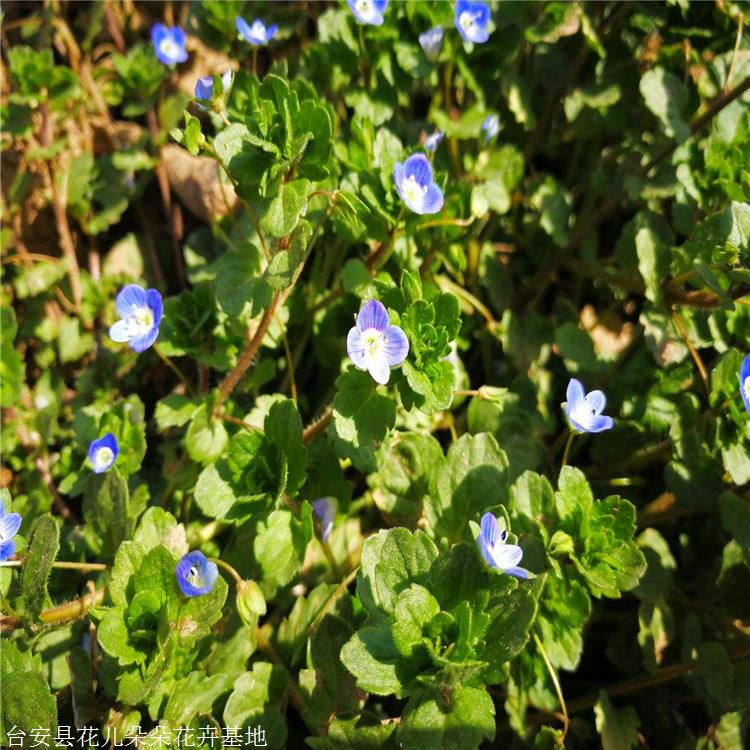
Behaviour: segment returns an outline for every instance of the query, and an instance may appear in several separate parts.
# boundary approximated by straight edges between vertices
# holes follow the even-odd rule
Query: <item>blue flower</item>
[[[488,142],[498,134],[500,127],[499,117],[495,113],[487,115],[481,126],[481,131],[485,136],[485,143]]]
[[[606,405],[606,396],[601,390],[595,390],[585,395],[584,387],[579,380],[572,378],[568,384],[566,396],[567,400],[564,406],[566,415],[573,429],[580,433],[596,433],[610,429],[614,426],[614,420],[610,417],[601,414]]]
[[[312,506],[314,514],[320,521],[322,540],[326,541],[333,528],[335,515],[337,511],[338,505],[336,498],[332,497],[325,497],[312,501]]]
[[[490,20],[490,9],[486,2],[479,0],[456,0],[454,23],[462,37],[468,42],[483,43],[487,41],[489,37],[488,25]]]
[[[740,369],[739,377],[740,379],[740,393],[746,409],[749,414],[750,412],[750,355],[747,355],[744,359]]]
[[[116,309],[122,319],[111,326],[108,334],[112,340],[118,342],[128,342],[133,350],[140,353],[152,346],[158,336],[163,310],[162,298],[159,292],[154,289],[145,290],[138,285],[127,285],[118,294],[116,300]]]
[[[434,152],[444,137],[444,132],[437,130],[426,138],[424,142],[424,148],[429,152]]]
[[[110,432],[90,444],[88,454],[94,472],[98,474],[105,472],[114,464],[119,452],[119,447],[115,436]]]
[[[442,48],[444,32],[442,27],[434,27],[420,34],[418,38],[419,43],[426,55],[428,61],[432,62],[436,61]]]
[[[205,594],[211,591],[218,576],[218,569],[216,564],[208,560],[202,552],[194,551],[182,556],[176,567],[176,575],[178,584],[183,594],[193,597]]]
[[[523,551],[520,546],[512,544],[506,544],[507,530],[501,530],[498,521],[489,511],[482,516],[480,527],[480,533],[477,537],[477,544],[482,555],[490,567],[498,569],[510,575],[524,579],[529,578],[529,572],[523,568],[517,566],[523,555]]]
[[[242,18],[238,16],[235,23],[237,31],[242,38],[253,46],[259,46],[267,44],[276,34],[278,30],[276,23],[266,27],[262,20],[257,19],[250,25]]]
[[[208,104],[213,100],[213,76],[206,76],[198,79],[195,87],[195,91],[194,95],[198,105],[202,109],[206,109]],[[222,107],[232,85],[233,79],[233,74],[231,70],[227,70],[221,77],[223,92],[220,98]]]
[[[442,209],[444,201],[443,193],[439,186],[433,182],[432,166],[424,154],[413,154],[404,163],[396,162],[394,166],[394,179],[399,195],[408,207],[417,214],[433,214],[438,212]]]
[[[389,325],[389,316],[383,304],[376,300],[369,300],[364,303],[355,319],[356,324],[349,332],[347,339],[347,354],[359,370],[367,370],[378,384],[385,384],[389,381],[390,369],[402,363],[409,353],[409,342],[401,327]]]
[[[15,543],[13,540],[19,529],[21,524],[21,516],[17,513],[5,513],[4,502],[0,499],[0,561],[4,561],[10,558],[15,552]]]
[[[347,4],[358,22],[370,25],[382,25],[384,18],[384,13],[388,4],[388,0],[347,0]]]
[[[188,54],[185,47],[186,43],[186,36],[183,30],[179,26],[167,27],[163,24],[157,23],[152,26],[151,33],[151,37],[154,50],[159,61],[167,65],[185,62],[188,58]]]

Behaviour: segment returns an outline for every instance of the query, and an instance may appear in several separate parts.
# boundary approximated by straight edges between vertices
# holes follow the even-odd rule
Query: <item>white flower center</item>
[[[361,335],[366,348],[366,356],[371,357],[378,357],[382,349],[384,342],[384,337],[382,332],[376,329],[368,329]]]
[[[113,450],[106,446],[102,446],[96,453],[95,458],[96,468],[99,470],[106,468],[112,461],[114,457]]]
[[[197,588],[201,588],[204,584],[203,579],[197,567],[195,566],[191,566],[187,579],[189,583]]]
[[[427,187],[420,186],[416,181],[415,176],[412,175],[404,181],[403,188],[404,196],[406,201],[417,205],[421,204],[423,198],[427,191]]]
[[[474,29],[477,20],[479,16],[476,14],[466,11],[461,13],[459,17],[459,23],[461,27],[467,34]]]
[[[377,14],[376,10],[371,0],[357,0],[356,4],[357,12],[362,19],[369,22],[375,18]]]
[[[260,39],[265,39],[265,27],[263,23],[260,19],[256,19],[251,26],[250,30],[250,34],[254,37]]]
[[[133,332],[134,336],[140,336],[149,332],[153,328],[154,322],[153,312],[147,307],[141,307],[139,308],[134,308],[134,311],[128,320],[129,326]]]
[[[165,37],[160,44],[160,50],[162,55],[166,57],[174,58],[180,54],[180,48],[174,41],[171,37]]]

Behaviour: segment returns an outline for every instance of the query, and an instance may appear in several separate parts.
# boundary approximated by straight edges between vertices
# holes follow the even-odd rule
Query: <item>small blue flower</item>
[[[740,393],[747,412],[750,413],[750,355],[747,355],[744,359],[739,373],[740,385]]]
[[[254,46],[259,46],[264,45],[274,38],[279,29],[276,23],[266,27],[262,20],[257,19],[250,25],[242,18],[238,16],[236,19],[236,28],[241,38]]]
[[[146,290],[136,285],[127,285],[118,294],[116,300],[116,309],[122,320],[118,321],[110,327],[109,335],[112,340],[118,342],[128,342],[133,350],[140,353],[152,346],[158,336],[159,328],[163,313],[163,306],[161,294],[155,289]]]
[[[417,214],[433,214],[438,212],[442,209],[444,201],[443,192],[433,180],[432,166],[424,154],[413,154],[404,163],[396,162],[394,166],[394,179],[399,195],[408,207]]]
[[[615,425],[612,417],[601,415],[606,405],[606,396],[601,390],[595,390],[585,395],[584,387],[579,380],[572,378],[568,384],[566,396],[567,400],[564,406],[566,415],[573,429],[580,433],[596,433],[610,429]]]
[[[488,4],[480,0],[456,0],[454,23],[462,37],[468,42],[483,43],[487,41],[489,37],[488,25],[490,20],[490,10]]]
[[[185,62],[188,58],[188,54],[186,50],[186,36],[183,30],[179,26],[167,27],[163,24],[157,23],[152,26],[151,33],[151,38],[155,53],[159,61],[167,65],[171,65]]]
[[[426,137],[424,144],[424,148],[429,152],[434,152],[444,137],[444,133],[438,130]]]
[[[390,325],[388,313],[382,303],[376,300],[369,300],[364,303],[355,319],[356,324],[349,332],[347,339],[347,351],[349,357],[358,369],[368,371],[377,383],[386,384],[389,380],[390,368],[400,365],[409,353],[409,342],[403,330],[397,326]]]
[[[347,0],[347,3],[355,18],[359,23],[371,25],[382,25],[384,20],[384,13],[388,5],[388,0]]]
[[[334,521],[338,506],[338,502],[335,497],[325,497],[312,501],[313,514],[320,520],[322,540],[326,541],[333,528]]]
[[[523,551],[520,546],[512,544],[506,544],[507,530],[501,530],[498,521],[493,514],[488,512],[482,516],[480,527],[480,533],[477,537],[477,544],[482,555],[490,567],[495,568],[515,577],[525,579],[529,579],[529,572],[523,568],[517,566],[523,555]]]
[[[0,561],[8,560],[15,552],[15,543],[12,538],[16,536],[21,524],[21,516],[17,513],[5,513],[4,502],[0,499]]]
[[[198,79],[195,87],[195,91],[194,95],[199,107],[206,109],[208,104],[213,100],[213,76],[206,76]],[[233,74],[231,70],[227,70],[221,77],[223,90],[222,101],[226,98],[231,88],[233,80]]]
[[[114,464],[119,452],[119,447],[115,436],[110,432],[90,444],[88,454],[94,472],[98,474],[105,472]]]
[[[498,134],[500,127],[499,117],[493,113],[486,117],[481,126],[481,131],[485,136],[485,143],[487,143]]]
[[[218,569],[216,564],[208,560],[201,551],[194,551],[182,556],[176,567],[176,575],[178,584],[183,594],[190,597],[202,595],[211,591],[218,577]]]
[[[434,27],[420,34],[418,38],[420,44],[429,62],[435,62],[439,55],[443,45],[444,31],[442,27]]]

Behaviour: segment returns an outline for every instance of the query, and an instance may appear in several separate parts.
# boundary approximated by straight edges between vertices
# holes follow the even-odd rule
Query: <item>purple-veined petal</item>
[[[525,580],[529,578],[529,572],[523,568],[514,566],[509,568],[505,569],[505,573]]]
[[[356,327],[362,333],[372,329],[383,332],[385,331],[389,324],[389,317],[386,309],[380,301],[372,299],[365,302],[362,306],[356,318]]]
[[[523,551],[521,547],[517,545],[500,543],[494,545],[490,548],[490,552],[495,562],[496,566],[504,570],[510,567],[516,566],[521,560],[523,556]]]
[[[420,187],[425,188],[432,184],[433,179],[432,168],[430,162],[424,154],[418,153],[409,157],[404,164],[404,174],[406,179],[413,178]]]
[[[366,346],[359,331],[355,326],[350,329],[347,338],[347,354],[356,367],[362,370],[367,370],[366,357]]]
[[[419,213],[424,214],[433,214],[438,212],[442,209],[444,202],[443,192],[437,184],[431,183],[423,199],[421,210]]]
[[[136,284],[131,284],[124,287],[118,294],[116,298],[116,309],[121,318],[126,318],[134,313],[136,309],[147,306],[147,301],[146,290]]]
[[[6,541],[0,542],[0,562],[7,560],[12,557],[15,552],[16,546],[13,540]]]
[[[585,396],[584,388],[581,382],[574,378],[571,378],[567,387],[566,396],[566,410],[569,416],[572,410],[576,409],[583,400]]]
[[[173,41],[180,47],[184,48],[186,44],[186,36],[184,30],[180,27],[174,26],[170,29]]]
[[[494,546],[500,539],[500,529],[499,524],[495,516],[491,513],[487,512],[482,516],[480,524],[481,536],[482,540],[490,547]]]
[[[140,353],[146,350],[152,346],[158,337],[159,331],[158,325],[154,325],[148,332],[140,336],[134,337],[129,343],[134,352]]]
[[[744,359],[740,369],[739,377],[740,379],[740,394],[747,412],[750,413],[750,355],[747,355]]]
[[[197,80],[194,92],[194,98],[205,101],[210,101],[212,97],[213,77],[211,76],[204,76]]]
[[[265,37],[266,41],[273,39],[278,31],[278,24],[272,24],[267,27]]]
[[[482,556],[488,565],[495,568],[494,562],[490,553],[488,544],[481,533],[477,537],[476,542]]]
[[[396,162],[394,165],[393,175],[395,184],[400,197],[403,199],[404,197],[402,187],[403,189],[403,182],[405,178],[404,171],[404,165],[400,162]]]
[[[163,24],[157,23],[152,26],[151,31],[151,37],[153,46],[158,49],[161,42],[169,33],[167,27]]]
[[[367,356],[367,368],[374,380],[379,384],[384,385],[388,383],[390,376],[390,368],[386,359],[384,353],[380,352],[374,355]]]
[[[160,324],[163,314],[163,303],[161,294],[156,289],[148,289],[146,293],[146,303],[153,315],[153,324],[157,329]]]
[[[21,524],[21,516],[17,513],[8,513],[0,518],[0,541],[8,541],[17,534]]]
[[[401,364],[407,357],[409,350],[409,344],[407,336],[399,326],[388,326],[385,331],[383,337],[383,353],[387,363],[391,368]]]
[[[614,421],[612,417],[601,415],[595,415],[588,424],[587,432],[596,433],[611,429],[614,427]]]
[[[600,414],[606,406],[606,395],[600,390],[595,390],[590,392],[585,396],[584,401],[587,408],[595,414]]]

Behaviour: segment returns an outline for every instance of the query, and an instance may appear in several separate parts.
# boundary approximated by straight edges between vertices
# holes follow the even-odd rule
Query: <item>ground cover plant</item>
[[[25,747],[513,748],[748,748],[750,731],[750,50],[748,6],[740,3],[504,2],[68,2],[5,2],[2,12],[2,462],[0,498],[0,746]]]

